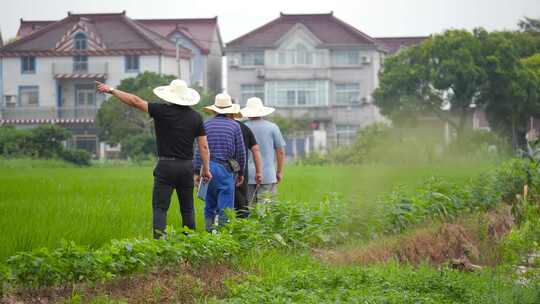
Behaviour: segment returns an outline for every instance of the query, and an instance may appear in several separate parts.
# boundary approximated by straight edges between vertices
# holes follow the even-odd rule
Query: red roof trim
[[[237,38],[227,43],[227,47],[235,47],[234,44],[238,44],[247,37],[258,34],[262,30],[266,28],[282,21],[282,18],[295,17],[327,16],[336,22],[349,32],[355,35],[358,35],[374,44],[377,44],[376,40],[372,37],[366,34],[347,23],[338,18],[333,15],[333,10],[329,13],[315,14],[286,14],[280,11],[280,17],[277,18]]]
[[[280,18],[276,18],[272,20],[262,25],[263,26],[258,27],[251,31],[233,40],[228,42],[226,45],[228,47],[229,45],[237,43],[246,38],[250,36],[255,34],[260,31],[280,21]],[[283,16],[283,13],[280,13],[281,16]]]
[[[216,17],[204,18],[181,18],[161,19],[135,19],[136,21],[140,21],[144,22],[148,21],[149,22],[173,22],[192,21],[200,21],[202,22],[213,21],[217,24],[218,16],[214,16]]]
[[[64,24],[65,23],[71,20],[71,16],[68,16],[68,17],[47,25],[27,35],[8,44],[1,48],[0,47],[0,51],[3,51],[4,49],[13,47],[21,44],[37,37],[43,34],[52,29]]]
[[[180,28],[177,26],[174,30],[167,35],[167,38],[169,38],[178,32],[179,33],[190,41],[196,46],[203,51],[204,54],[208,54],[209,52],[208,48],[205,47],[198,42],[189,31],[190,30]]]
[[[374,44],[376,44],[376,40],[372,37],[364,33],[353,26],[340,19],[336,17],[331,14],[331,17],[336,21],[342,25],[351,32],[357,34],[361,35],[361,36],[370,41]]]
[[[60,118],[48,118],[46,119],[0,119],[0,125],[7,124],[41,124],[70,123],[83,124],[87,123],[94,124],[94,118],[72,118],[68,119]]]
[[[47,57],[56,57],[80,55],[97,56],[101,56],[134,55],[156,55],[163,54],[169,57],[175,57],[176,55],[174,50],[169,50],[161,51],[149,49],[118,49],[114,50],[78,50],[62,51],[62,52],[47,50],[25,51],[11,51],[7,50],[3,51],[0,51],[0,57],[17,57],[24,56]],[[190,59],[192,54],[180,51],[180,57],[186,59]]]

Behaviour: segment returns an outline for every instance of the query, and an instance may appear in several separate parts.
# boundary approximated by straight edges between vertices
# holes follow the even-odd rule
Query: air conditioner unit
[[[256,69],[256,73],[258,78],[264,78],[265,76],[265,70],[263,69]]]
[[[363,64],[367,64],[371,63],[371,57],[367,56],[362,56],[362,62]]]
[[[239,62],[238,58],[231,58],[228,63],[229,65],[229,66],[233,67],[237,67],[239,66]]]
[[[17,104],[17,99],[15,95],[6,95],[4,96],[5,102],[5,106],[11,108],[11,107],[15,107]]]

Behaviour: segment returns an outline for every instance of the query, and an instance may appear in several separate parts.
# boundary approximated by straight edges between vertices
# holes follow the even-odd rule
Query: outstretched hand
[[[108,93],[110,89],[111,88],[107,85],[98,81],[95,81],[96,86],[96,90],[101,93]]]

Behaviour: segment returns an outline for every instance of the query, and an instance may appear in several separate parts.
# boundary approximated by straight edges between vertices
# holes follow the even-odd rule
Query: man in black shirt
[[[256,173],[255,180],[258,185],[262,182],[262,176],[261,167],[262,169],[261,156],[260,151],[254,135],[250,129],[243,122],[237,121],[241,128],[242,134],[244,141],[246,156],[248,155],[248,151],[252,152],[255,163],[255,167]],[[249,216],[249,200],[247,192],[248,192],[248,167],[246,161],[246,165],[244,169],[244,178],[243,183],[236,187],[235,196],[235,209],[237,213],[238,217],[243,218]]]
[[[193,157],[193,147],[195,139],[197,140],[202,161],[201,176],[207,181],[212,178],[209,168],[209,158],[208,145],[201,115],[189,107],[199,102],[200,96],[195,90],[188,88],[186,83],[181,80],[173,80],[170,85],[158,87],[153,92],[167,103],[149,103],[134,95],[111,88],[104,84],[96,82],[98,92],[111,94],[126,104],[148,113],[154,119],[157,147],[158,163],[153,172],[154,181],[152,201],[153,211],[153,224],[154,238],[158,239],[164,235],[168,210],[173,189],[176,189],[177,194],[180,204],[183,225],[193,230],[195,229],[195,220],[193,200],[194,176],[192,161]]]

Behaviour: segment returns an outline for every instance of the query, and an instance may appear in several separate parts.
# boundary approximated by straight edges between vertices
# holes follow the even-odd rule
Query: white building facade
[[[279,18],[255,30],[228,43],[226,47],[226,52],[228,68],[227,87],[229,93],[243,104],[249,97],[256,96],[264,100],[265,104],[277,108],[276,114],[286,117],[308,120],[317,134],[316,138],[321,138],[321,133],[326,134],[326,140],[319,140],[318,148],[324,150],[339,145],[352,143],[358,129],[370,124],[384,120],[377,107],[373,105],[371,95],[378,85],[378,75],[386,51],[372,38],[335,17],[331,14],[291,15],[281,14]],[[293,146],[289,154],[294,151],[316,145],[301,141],[299,148],[296,139],[292,139]]]
[[[74,133],[73,141],[74,147],[86,149],[97,157],[103,157],[104,145],[100,143],[95,125],[95,114],[107,96],[96,93],[94,81],[100,81],[115,87],[124,79],[134,77],[143,72],[149,71],[165,75],[176,75],[179,69],[189,83],[191,51],[181,47],[177,61],[176,45],[120,13],[121,14],[91,14],[79,15],[69,14],[66,18],[42,27],[15,41],[0,48],[0,125],[11,125],[24,128],[32,127],[40,124],[53,123],[70,129]]]

